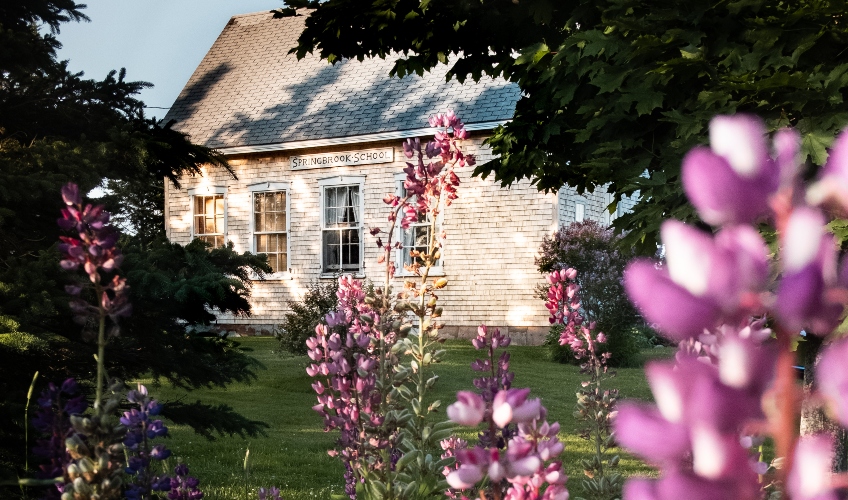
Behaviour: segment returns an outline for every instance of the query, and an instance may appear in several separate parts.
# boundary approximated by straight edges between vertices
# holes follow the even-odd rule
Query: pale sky
[[[87,78],[103,79],[110,70],[125,67],[129,81],[148,81],[156,86],[142,92],[141,98],[149,108],[146,115],[162,118],[168,109],[232,15],[270,10],[283,6],[282,0],[78,0],[88,6],[83,12],[92,20],[88,23],[67,23],[62,25],[58,38],[64,47],[57,53],[60,60],[70,59],[69,68],[75,72],[84,71]]]

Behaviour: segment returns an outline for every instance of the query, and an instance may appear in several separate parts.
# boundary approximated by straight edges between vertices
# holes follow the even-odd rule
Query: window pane
[[[209,234],[218,233],[217,229],[215,226],[215,220],[214,216],[208,214],[204,215],[205,219],[204,223],[205,227],[204,233]]]
[[[358,270],[360,265],[360,252],[359,233],[359,229],[355,230],[349,230],[352,234],[351,242],[349,246],[349,263],[350,269]]]
[[[429,242],[429,226],[422,225],[411,228],[414,235],[414,243],[416,247],[420,247],[424,249],[428,248]]]
[[[337,225],[336,214],[336,209],[334,205],[325,204],[325,227],[334,227]]]
[[[265,231],[264,226],[265,228],[263,221],[263,215],[260,213],[255,213],[254,216],[254,230],[258,232],[260,232]]]
[[[338,231],[332,230],[325,230],[323,233],[323,256],[324,272],[333,272],[338,270],[340,265],[340,235]]]

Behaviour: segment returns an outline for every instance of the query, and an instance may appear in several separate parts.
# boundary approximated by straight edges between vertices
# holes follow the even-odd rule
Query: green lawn
[[[229,500],[255,499],[257,488],[275,486],[282,488],[285,500],[324,499],[343,492],[343,469],[339,461],[325,452],[333,446],[335,434],[323,432],[320,418],[311,408],[316,402],[305,368],[308,358],[277,355],[277,342],[269,338],[245,338],[243,343],[266,368],[254,383],[233,385],[226,389],[197,390],[189,394],[166,385],[151,390],[155,396],[166,401],[184,397],[188,400],[200,399],[208,403],[225,403],[253,419],[268,423],[267,436],[255,438],[223,437],[210,441],[194,433],[189,427],[170,425],[172,437],[167,443],[177,457],[184,459],[193,474],[200,478],[205,498]],[[560,437],[567,446],[562,458],[570,478],[569,486],[573,493],[579,493],[582,474],[578,461],[590,454],[589,446],[575,435],[577,426],[572,414],[581,377],[576,367],[556,364],[547,361],[542,347],[511,347],[511,368],[516,374],[513,387],[531,387],[531,396],[541,397],[549,411],[548,420],[561,422],[562,430]],[[456,391],[471,389],[474,376],[468,365],[478,355],[469,342],[448,342],[448,355],[435,371],[440,377],[436,387],[444,407],[453,402]],[[641,369],[620,369],[614,383],[626,398],[650,399],[650,395]],[[652,470],[637,460],[627,457],[622,460],[622,470],[627,474],[649,474]],[[646,356],[669,356],[669,348],[644,352]],[[249,476],[245,476],[243,461],[249,447]]]

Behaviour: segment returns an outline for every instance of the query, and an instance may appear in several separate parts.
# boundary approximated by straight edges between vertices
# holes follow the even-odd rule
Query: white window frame
[[[579,223],[585,221],[585,210],[586,204],[581,201],[575,201],[574,208],[574,212],[575,212],[574,216],[575,222]]]
[[[285,270],[266,274],[264,279],[271,280],[291,279],[291,252],[290,223],[291,219],[290,214],[290,196],[289,183],[285,182],[262,182],[248,185],[247,188],[250,194],[250,242],[249,247],[251,252],[257,255],[256,244],[255,213],[254,214],[256,193],[276,192],[284,192],[286,196],[286,225],[285,229],[286,239],[286,247],[287,265]]]
[[[191,224],[191,241],[200,236],[205,236],[219,233],[209,233],[197,234],[195,224],[195,196],[206,196],[223,195],[224,208],[223,215],[223,231],[222,235],[224,247],[229,243],[228,236],[228,195],[226,186],[206,186],[191,188],[187,190],[190,200]]]
[[[320,274],[320,278],[335,278],[340,273],[325,272],[323,238],[326,223],[325,218],[325,188],[332,187],[357,186],[359,190],[359,198],[360,202],[359,211],[359,229],[360,233],[359,238],[360,245],[359,258],[359,270],[351,274],[358,278],[365,278],[365,261],[364,257],[365,247],[364,243],[365,233],[364,209],[365,203],[365,194],[364,189],[366,176],[362,175],[344,175],[318,179],[319,192],[320,222],[319,234]],[[341,274],[350,274],[349,271]]]
[[[395,251],[395,277],[413,277],[417,275],[404,269],[403,264],[403,259],[405,247]],[[429,276],[445,276],[444,269],[445,249],[441,247],[440,252],[439,264],[430,268]],[[406,173],[398,173],[394,175],[395,189],[395,194],[400,197],[403,193],[403,184],[407,177]],[[398,219],[397,225],[393,237],[393,241],[403,243],[403,230],[400,226],[400,219]],[[443,212],[441,209],[436,219],[436,229],[437,234],[441,232],[443,220]]]

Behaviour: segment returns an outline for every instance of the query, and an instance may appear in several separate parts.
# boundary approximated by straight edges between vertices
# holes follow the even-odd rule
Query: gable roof
[[[232,153],[289,148],[302,144],[365,136],[375,139],[399,137],[398,132],[421,130],[430,115],[452,109],[468,126],[469,130],[490,128],[511,118],[521,92],[515,84],[485,77],[478,82],[445,82],[446,66],[440,66],[421,77],[413,75],[401,79],[388,77],[393,61],[380,59],[348,60],[332,65],[311,54],[299,61],[287,51],[295,45],[304,24],[304,16],[274,19],[270,12],[233,16],[164,118],[177,121],[174,128],[189,134],[194,142]]]

